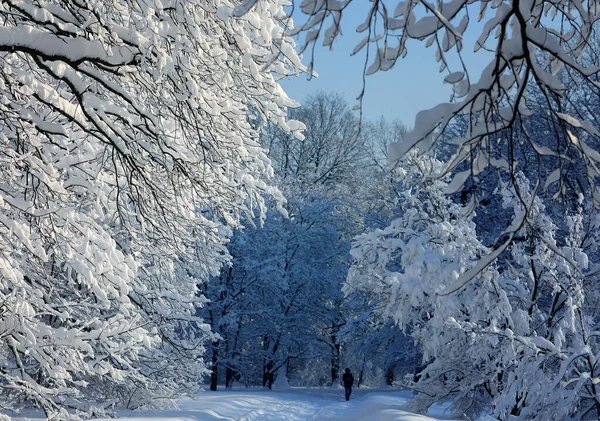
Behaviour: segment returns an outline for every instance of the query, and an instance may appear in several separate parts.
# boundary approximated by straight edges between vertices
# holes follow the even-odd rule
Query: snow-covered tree
[[[477,279],[455,294],[445,294],[446,289],[452,288],[455,281],[472,263],[485,253],[486,249],[476,238],[475,224],[464,215],[462,207],[453,203],[444,193],[445,183],[440,180],[433,180],[419,186],[420,179],[441,166],[441,162],[428,158],[419,158],[412,152],[403,162],[400,170],[400,194],[398,206],[402,213],[387,226],[357,237],[351,252],[356,261],[349,272],[346,292],[351,293],[357,290],[367,296],[379,315],[393,320],[412,335],[427,366],[427,374],[421,373],[420,387],[428,378],[438,380],[443,373],[433,373],[437,370],[463,372],[478,360],[487,356],[469,349],[465,333],[447,329],[446,322],[449,317],[457,317],[457,312],[464,312],[465,316],[479,319],[487,310],[477,295],[489,292],[488,284],[495,282],[493,270],[489,268],[481,272]],[[420,389],[427,394],[421,396],[425,408],[443,395],[447,396],[452,389],[433,382]],[[468,393],[475,387],[471,378],[456,381]],[[498,304],[490,301],[490,307]],[[431,401],[423,397],[433,396]]]
[[[600,415],[600,400],[596,386],[598,374],[596,363],[600,350],[597,328],[598,288],[595,284],[598,265],[598,213],[589,210],[585,213],[583,194],[579,199],[579,207],[564,215],[566,226],[564,232],[548,217],[544,204],[538,199],[534,199],[527,181],[522,175],[517,182],[521,190],[508,189],[503,192],[505,206],[515,208],[517,214],[528,208],[521,203],[523,199],[531,201],[529,222],[522,229],[525,241],[519,241],[512,248],[507,264],[512,288],[505,288],[512,310],[505,330],[481,329],[479,335],[498,335],[500,344],[504,343],[501,364],[506,369],[502,371],[501,396],[494,401],[495,412],[502,420],[514,415],[526,419],[537,418],[553,420],[568,419],[597,419]]]
[[[216,272],[226,259],[223,226],[237,227],[243,214],[251,217],[255,208],[264,216],[264,193],[280,204],[281,194],[264,182],[272,173],[268,158],[258,142],[258,128],[267,121],[299,136],[301,124],[287,120],[286,108],[295,104],[282,91],[275,78],[299,73],[303,68],[284,29],[293,27],[280,0],[259,1],[250,12],[234,0],[182,1],[5,1],[0,4],[0,273],[0,394],[5,408],[32,401],[50,416],[66,418],[68,409],[88,410],[86,401],[95,401],[100,408],[117,402],[134,406],[184,390],[193,391],[203,370],[202,345],[210,333],[208,327],[191,315],[203,299],[196,296],[195,284]]]
[[[340,94],[319,92],[304,99],[301,107],[290,110],[290,117],[303,122],[306,127],[303,141],[299,142],[275,125],[263,135],[263,142],[268,151],[276,172],[284,183],[292,181],[303,188],[310,188],[314,185],[339,185],[350,184],[350,180],[358,162],[365,158],[364,137],[359,136],[359,127],[357,118]]]
[[[390,148],[390,159],[396,160],[415,147],[422,153],[441,141],[449,141],[453,153],[439,170],[441,175],[453,173],[455,179],[448,189],[458,191],[468,179],[475,179],[484,172],[502,172],[510,176],[519,171],[533,172],[540,185],[557,186],[559,194],[564,194],[573,177],[585,180],[584,193],[592,195],[597,203],[599,129],[596,119],[584,102],[572,102],[568,87],[574,83],[587,91],[587,97],[597,97],[600,60],[594,45],[596,38],[596,24],[600,16],[598,1],[514,0],[435,0],[377,0],[368,3],[363,22],[355,29],[364,36],[354,49],[354,54],[365,54],[365,75],[389,70],[400,60],[411,55],[411,46],[417,41],[431,50],[445,75],[444,82],[452,86],[451,102],[440,104],[417,115],[413,130],[400,142]],[[352,0],[340,1],[298,0],[298,8],[308,20],[291,32],[305,36],[301,51],[310,51],[313,44],[319,42],[330,48],[341,32],[345,16],[359,2]],[[545,117],[553,141],[544,146],[537,143],[535,133],[523,121],[541,105],[548,111]],[[471,71],[469,54],[473,52],[489,63],[479,75]],[[542,161],[550,161],[552,165],[529,166],[517,157],[517,149]],[[466,124],[466,130],[459,136],[448,136],[448,128],[458,119]],[[540,92],[535,101],[526,92],[532,86]],[[318,68],[319,62],[311,62],[310,67]],[[573,158],[579,165],[571,165]]]
[[[419,181],[441,164],[429,158],[418,158],[413,152],[403,159],[404,177],[400,180],[404,190],[398,202],[403,213],[386,227],[358,236],[351,251],[356,260],[349,273],[347,292],[361,291],[370,298],[377,314],[393,320],[412,335],[423,356],[424,367],[409,384],[417,391],[416,410],[424,411],[434,402],[452,399],[454,409],[460,414],[471,415],[489,409],[500,419],[596,419],[600,407],[596,390],[598,342],[597,323],[598,287],[594,284],[597,267],[597,214],[576,210],[566,215],[566,232],[562,231],[547,214],[545,207],[522,173],[516,175],[518,189],[505,182],[499,191],[504,205],[515,215],[510,233],[517,233],[508,253],[494,264],[488,264],[481,256],[496,257],[478,238],[473,212],[455,203],[444,193],[448,185],[442,180]],[[459,280],[465,273],[471,281],[465,284]]]
[[[340,344],[337,340],[337,333],[343,324],[341,286],[345,278],[349,242],[342,236],[346,220],[343,214],[335,210],[336,203],[331,203],[328,197],[315,194],[311,197],[296,198],[290,194],[287,206],[289,216],[285,217],[276,210],[270,211],[263,226],[248,227],[234,234],[228,248],[232,256],[231,265],[224,268],[220,276],[202,286],[202,291],[210,301],[201,312],[205,320],[209,321],[221,339],[214,343],[208,355],[213,360],[211,382],[211,388],[216,390],[217,382],[224,380],[228,387],[234,379],[249,384],[269,386],[284,367],[292,384],[323,385],[335,380],[338,376],[340,361]],[[312,367],[319,372],[308,374],[305,366],[318,362],[318,367]]]
[[[275,126],[268,127],[262,138],[286,199],[287,219],[272,207],[263,226],[249,226],[234,235],[228,247],[233,259],[220,275],[205,286],[207,297],[212,301],[201,311],[206,319],[214,320],[215,330],[223,339],[215,343],[207,355],[214,360],[211,387],[224,380],[228,386],[234,377],[248,384],[268,385],[285,370],[291,384],[318,385],[332,384],[338,381],[343,347],[339,333],[344,324],[342,286],[346,276],[350,238],[363,230],[363,209],[374,207],[364,195],[371,183],[364,170],[367,162],[365,139],[360,137],[357,120],[346,103],[339,95],[320,93],[307,98],[302,107],[290,111],[291,118],[304,120],[306,127],[304,140],[300,142]]]
[[[354,290],[350,285],[344,306],[345,325],[340,335],[342,340],[344,365],[352,367],[357,376],[357,385],[392,385],[403,379],[404,375],[415,370],[420,364],[419,352],[408,336],[387,319],[380,317],[376,310],[378,304],[373,302],[368,291]],[[363,121],[361,128],[361,135],[365,140],[367,158],[363,166],[355,170],[361,181],[355,185],[355,189],[352,193],[357,207],[357,217],[362,218],[360,226],[365,230],[386,227],[392,218],[403,211],[397,207],[398,190],[403,185],[397,181],[398,164],[391,166],[387,163],[388,145],[401,141],[408,129],[398,120],[390,122],[382,118],[375,121]]]

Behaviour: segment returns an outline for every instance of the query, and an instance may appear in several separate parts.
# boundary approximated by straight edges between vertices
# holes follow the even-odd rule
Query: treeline
[[[411,340],[390,323],[374,315],[372,305],[357,294],[344,295],[342,291],[351,262],[350,247],[353,238],[366,230],[382,227],[396,211],[396,182],[386,160],[387,145],[401,140],[407,130],[401,122],[381,120],[359,124],[357,116],[339,94],[322,92],[306,98],[301,107],[290,111],[290,117],[306,124],[304,141],[299,141],[274,126],[268,126],[261,139],[275,172],[276,183],[288,201],[283,208],[270,207],[265,221],[249,220],[242,231],[234,232],[228,245],[231,259],[218,276],[201,285],[201,292],[210,300],[200,313],[220,339],[211,344],[206,355],[211,367],[210,388],[216,390],[218,384],[231,386],[236,382],[249,386],[272,386],[273,380],[292,385],[321,386],[338,383],[344,367],[349,366],[357,373],[358,385],[392,384],[414,370],[420,358]]]

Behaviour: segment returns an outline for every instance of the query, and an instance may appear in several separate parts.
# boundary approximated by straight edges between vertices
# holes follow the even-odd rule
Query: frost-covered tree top
[[[436,58],[447,82],[453,86],[452,102],[440,104],[417,115],[413,130],[399,143],[391,147],[390,159],[398,159],[414,147],[424,152],[442,138],[445,130],[456,118],[468,121],[468,129],[463,136],[451,139],[457,153],[446,164],[443,173],[451,172],[466,160],[470,163],[467,168],[463,165],[449,189],[458,191],[468,177],[475,176],[491,167],[513,174],[516,166],[515,150],[525,148],[540,159],[551,159],[553,170],[539,172],[540,184],[548,187],[557,183],[559,193],[564,191],[563,178],[571,159],[582,162],[585,168],[581,172],[593,188],[597,182],[600,159],[597,145],[600,134],[588,110],[572,103],[567,96],[567,86],[575,82],[598,94],[598,74],[600,62],[594,49],[596,24],[600,14],[599,1],[557,0],[372,0],[363,22],[355,30],[365,36],[355,47],[354,53],[365,53],[365,73],[370,74],[391,69],[395,65],[411,64],[399,60],[410,55],[411,42],[422,42]],[[327,47],[340,35],[345,12],[354,6],[354,0],[303,0],[298,2],[300,10],[310,18],[293,32],[305,32],[304,48],[320,40]],[[536,144],[522,123],[536,106],[548,108],[548,134],[553,140],[546,145]],[[482,55],[485,50],[490,62],[479,75],[469,71],[468,60],[463,60],[463,53],[470,50]],[[541,92],[536,101],[527,100],[526,90],[534,87]]]
[[[138,389],[147,401],[155,394],[168,397],[180,382],[189,391],[202,372],[201,341],[208,333],[200,321],[191,319],[198,277],[214,274],[226,257],[220,225],[238,226],[243,213],[264,212],[263,194],[282,200],[281,195],[266,183],[273,170],[258,141],[258,128],[269,121],[300,137],[300,123],[286,120],[286,107],[295,105],[277,84],[277,78],[304,71],[285,28],[294,27],[283,11],[287,1],[265,0],[243,15],[238,12],[239,1],[218,0],[50,1],[17,0],[0,3],[0,303],[0,391],[7,406],[33,400],[50,414],[65,416],[68,405],[80,409],[88,393],[96,403],[126,397],[134,406]],[[177,268],[192,246],[201,257],[194,269],[195,277]],[[168,354],[186,334],[189,340],[172,360]],[[182,366],[182,354],[194,357],[196,368]],[[195,336],[183,325],[192,321],[197,328]],[[168,379],[156,380],[160,373],[168,373]]]
[[[513,243],[503,261],[480,269],[469,282],[456,289],[456,283],[482,256],[489,253],[477,237],[473,215],[444,194],[446,184],[442,179],[419,183],[427,172],[436,170],[440,163],[428,157],[417,158],[411,151],[402,160],[407,171],[401,172],[399,206],[404,211],[386,227],[357,236],[350,252],[355,260],[349,271],[346,293],[358,291],[368,298],[377,313],[410,331],[423,355],[424,366],[416,379],[408,381],[410,387],[419,393],[415,402],[419,410],[425,412],[432,403],[452,401],[453,410],[472,419],[481,412],[491,413],[497,420],[532,420],[597,419],[600,415],[600,399],[596,388],[598,376],[597,363],[600,353],[597,310],[598,302],[597,274],[598,214],[594,212],[584,213],[585,203],[581,194],[578,210],[563,216],[567,226],[567,235],[559,235],[557,226],[548,215],[543,201],[534,196],[527,178],[520,172],[515,175],[519,190],[506,183],[498,190],[504,207],[512,208],[517,220],[526,212],[530,212],[529,223],[518,230],[521,240]]]

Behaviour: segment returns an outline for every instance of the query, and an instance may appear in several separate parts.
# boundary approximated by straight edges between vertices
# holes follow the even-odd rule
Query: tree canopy
[[[219,270],[226,257],[224,227],[238,227],[241,218],[264,213],[265,195],[280,203],[284,198],[268,181],[273,172],[258,139],[260,126],[270,122],[300,137],[301,124],[287,119],[286,107],[297,105],[281,89],[276,78],[304,70],[285,30],[291,25],[284,12],[285,1],[261,1],[253,10],[238,16],[235,1],[23,1],[4,1],[0,6],[0,175],[0,296],[2,320],[0,331],[0,394],[15,405],[29,400],[45,410],[48,416],[68,417],[67,410],[100,411],[118,400],[133,407],[198,386],[198,377],[204,373],[203,342],[212,335],[206,325],[192,316],[203,299],[196,296],[196,284]],[[200,249],[202,258],[192,264],[191,252]]]
[[[600,64],[597,48],[596,23],[600,17],[600,10],[596,1],[518,0],[489,1],[445,0],[376,0],[371,2],[363,22],[355,30],[365,36],[355,47],[353,54],[365,53],[365,75],[389,70],[410,55],[409,44],[416,41],[430,48],[453,91],[451,101],[418,113],[413,129],[402,141],[390,147],[390,158],[395,161],[415,147],[422,153],[441,141],[452,145],[453,155],[438,172],[442,175],[453,173],[454,181],[447,187],[451,191],[459,191],[468,179],[489,170],[503,172],[511,176],[524,163],[518,161],[519,151],[525,150],[540,161],[552,161],[550,167],[542,165],[536,177],[541,189],[553,186],[563,194],[568,183],[564,180],[573,160],[580,162],[579,173],[584,175],[587,190],[597,202],[598,155],[596,150],[599,134],[594,113],[569,97],[570,88],[575,85],[594,97],[599,94],[598,75]],[[330,47],[340,35],[344,14],[354,6],[354,0],[337,1],[301,0],[298,7],[309,19],[292,33],[306,33],[301,51],[318,42]],[[541,108],[547,110],[546,124],[553,140],[541,145],[525,122],[529,116]],[[479,75],[469,70],[469,61],[462,58],[466,49],[481,54],[485,51],[490,62]],[[457,136],[448,135],[453,123],[466,122],[466,129]],[[474,28],[477,36],[467,36],[467,30]],[[535,99],[527,94],[536,90]]]

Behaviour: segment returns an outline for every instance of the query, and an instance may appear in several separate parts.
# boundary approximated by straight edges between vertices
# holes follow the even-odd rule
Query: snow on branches
[[[363,23],[355,29],[365,37],[355,47],[354,54],[366,50],[365,74],[370,74],[391,69],[399,60],[410,54],[409,48],[415,40],[424,43],[440,64],[440,72],[445,73],[444,82],[452,85],[452,102],[440,104],[417,115],[413,130],[403,140],[390,148],[390,159],[397,160],[415,147],[424,152],[440,141],[449,140],[456,152],[440,172],[445,175],[458,169],[453,189],[460,190],[468,179],[490,169],[514,174],[515,170],[523,170],[518,151],[525,149],[541,160],[552,161],[552,170],[538,172],[541,186],[555,186],[559,193],[566,193],[565,176],[572,159],[581,162],[584,168],[578,168],[596,201],[600,201],[600,192],[595,187],[600,176],[598,146],[600,132],[588,107],[569,93],[570,86],[586,87],[596,97],[600,92],[598,76],[600,69],[596,24],[600,16],[600,3],[596,1],[568,0],[434,0],[373,0],[370,4]],[[302,0],[300,10],[308,16],[308,21],[292,32],[306,34],[302,50],[321,39],[324,46],[330,46],[341,33],[341,25],[345,11],[351,9],[353,0]],[[553,140],[540,145],[524,122],[536,108],[546,108],[547,133]],[[463,56],[470,49],[490,62],[479,75],[469,71],[469,59]],[[466,121],[468,129],[459,136],[446,137],[448,127],[458,120]],[[538,97],[532,98],[531,91],[535,91]]]
[[[441,180],[417,183],[442,165],[429,157],[417,158],[413,151],[402,160],[401,195],[397,201],[402,213],[385,228],[364,234],[356,238],[351,251],[355,261],[349,272],[347,292],[358,290],[373,302],[380,315],[393,320],[412,334],[423,355],[425,367],[408,386],[420,392],[415,402],[417,411],[426,411],[431,404],[451,399],[456,412],[470,417],[484,411],[491,411],[499,419],[590,419],[600,414],[600,401],[597,391],[599,374],[596,363],[600,354],[597,325],[598,288],[594,285],[598,262],[598,217],[587,217],[582,208],[566,216],[567,232],[563,234],[550,218],[542,201],[534,195],[527,179],[520,173],[516,174],[518,191],[506,182],[499,191],[504,207],[512,208],[516,217],[528,210],[528,221],[516,231],[519,235],[502,259],[480,270],[467,285],[450,293],[455,281],[488,251],[481,243],[473,221],[474,215],[455,203],[444,193],[447,183]]]
[[[94,400],[100,408],[116,401],[136,407],[158,396],[169,396],[178,388],[193,389],[205,367],[199,357],[210,329],[192,317],[197,301],[195,283],[218,270],[226,256],[220,225],[238,226],[241,218],[257,209],[263,214],[265,193],[281,203],[281,193],[264,182],[273,172],[258,139],[258,128],[269,121],[300,137],[301,123],[286,120],[286,108],[295,105],[278,86],[277,77],[296,74],[304,70],[284,29],[292,27],[281,0],[259,1],[250,12],[237,17],[238,1],[124,0],[110,1],[12,0],[0,2],[0,303],[0,396],[12,406],[28,401],[42,407],[49,416],[67,417],[68,409],[86,410],[85,401]],[[191,251],[204,258],[191,271],[181,269]]]

